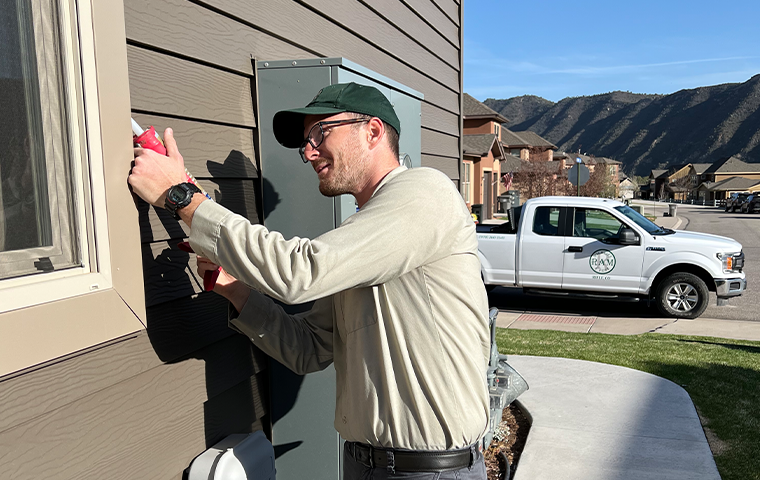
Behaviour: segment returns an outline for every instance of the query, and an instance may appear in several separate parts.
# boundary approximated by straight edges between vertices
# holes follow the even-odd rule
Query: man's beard
[[[332,197],[344,194],[352,194],[358,191],[361,182],[365,180],[368,167],[368,156],[366,151],[362,147],[357,136],[348,136],[345,144],[338,150],[333,158],[330,175],[319,183],[319,190],[321,194],[328,197]]]

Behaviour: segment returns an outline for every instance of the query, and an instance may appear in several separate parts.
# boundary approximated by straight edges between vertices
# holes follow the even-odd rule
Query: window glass
[[[594,238],[601,241],[608,241],[619,238],[618,233],[623,224],[617,218],[605,211],[601,210],[576,208],[575,210],[573,226],[573,237],[587,237]]]
[[[0,103],[2,110],[0,117],[0,193],[0,279],[59,270],[80,264],[75,233],[70,155],[67,142],[67,127],[65,105],[56,3],[51,1],[35,2],[33,10],[31,0],[0,0]]]
[[[557,236],[559,231],[559,215],[560,207],[538,207],[536,210],[533,223],[533,232],[540,235]]]

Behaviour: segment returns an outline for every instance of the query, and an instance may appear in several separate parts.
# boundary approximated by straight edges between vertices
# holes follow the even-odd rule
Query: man
[[[448,178],[434,169],[407,169],[398,163],[399,120],[387,99],[377,89],[351,83],[325,87],[306,108],[279,112],[273,117],[275,137],[285,147],[298,149],[303,161],[314,167],[322,195],[353,194],[360,209],[339,227],[314,239],[286,238],[231,212],[197,193],[178,203],[175,185],[184,181],[183,163],[170,130],[165,134],[169,158],[138,149],[129,182],[136,193],[154,205],[170,208],[191,227],[190,243],[199,256],[199,274],[220,265],[225,269],[214,290],[229,299],[239,315],[229,322],[265,352],[298,373],[306,374],[335,363],[337,392],[335,427],[345,440],[344,478],[426,478],[443,471],[439,478],[486,479],[485,467],[477,446],[487,428],[489,403],[485,377],[489,347],[486,294],[481,279],[474,224],[461,197]],[[291,317],[262,293],[288,304],[315,301],[311,311]]]

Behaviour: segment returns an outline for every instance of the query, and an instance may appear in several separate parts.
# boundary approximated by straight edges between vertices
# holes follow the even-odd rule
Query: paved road
[[[701,318],[714,318],[718,319],[760,321],[760,269],[760,215],[729,213],[715,207],[678,205],[677,216],[684,221],[678,229],[728,236],[742,243],[747,260],[745,270],[749,284],[749,290],[742,297],[731,299],[729,306],[717,307],[714,294],[712,294],[710,304]],[[489,304],[505,311],[546,313],[604,317],[657,318],[662,316],[653,304],[650,309],[645,302],[631,303],[567,299],[551,297],[539,297],[524,295],[519,288],[496,287],[489,295]],[[652,214],[652,210],[659,217],[668,209],[667,204],[661,203],[647,203],[644,214]]]
[[[748,281],[748,291],[741,297],[732,299],[728,307],[717,307],[713,300],[702,317],[738,320],[760,321],[760,264],[760,215],[756,214],[728,213],[720,208],[684,205],[678,205],[677,216],[688,222],[679,228],[685,230],[727,236],[733,238],[742,244],[746,259],[744,270]]]

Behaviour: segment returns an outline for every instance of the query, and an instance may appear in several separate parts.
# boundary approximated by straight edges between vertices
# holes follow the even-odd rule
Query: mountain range
[[[506,99],[488,99],[482,102],[509,120],[504,126],[513,131],[533,131],[557,146],[559,151],[576,152],[612,158],[621,162],[626,174],[647,175],[653,169],[688,163],[711,163],[737,153],[746,163],[760,162],[760,74],[742,83],[733,83],[682,90],[668,95],[640,94],[618,91],[590,96],[568,97],[556,103],[537,96],[528,95]]]

